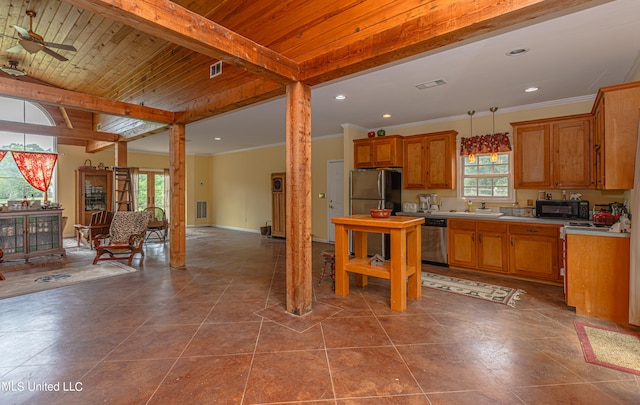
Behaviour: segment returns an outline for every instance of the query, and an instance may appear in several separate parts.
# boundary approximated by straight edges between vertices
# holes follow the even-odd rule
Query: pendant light
[[[472,118],[475,113],[475,111],[473,110],[471,110],[467,112],[470,117],[470,137],[473,137],[473,118]],[[475,161],[475,155],[472,150],[469,154],[468,157],[468,162],[470,163],[474,163]]]
[[[493,150],[490,155],[490,161],[493,162],[497,162],[498,160],[498,155],[497,150]],[[493,116],[493,136],[495,136],[495,112],[497,111],[498,107],[491,107],[490,110],[492,112]]]

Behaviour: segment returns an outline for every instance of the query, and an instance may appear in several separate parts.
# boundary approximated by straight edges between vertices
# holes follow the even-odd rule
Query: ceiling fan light
[[[0,66],[0,70],[7,74],[8,74],[14,77],[27,75],[25,71],[18,68],[17,66],[17,62],[13,61],[9,61],[9,66],[4,65]]]

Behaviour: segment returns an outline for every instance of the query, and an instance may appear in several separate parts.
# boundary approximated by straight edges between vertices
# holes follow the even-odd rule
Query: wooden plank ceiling
[[[129,140],[152,134],[172,121],[188,123],[283,94],[288,80],[314,85],[547,15],[589,2],[585,0],[517,0],[502,2],[491,0],[461,1],[431,0],[179,0],[172,2],[165,0],[118,1],[114,0],[0,0],[0,64],[14,60],[28,75],[13,79],[0,71],[0,95],[30,99],[66,109],[50,108],[58,125],[68,128],[106,132]],[[32,29],[46,41],[75,46],[77,52],[51,48],[70,60],[62,62],[43,52],[6,52],[19,42],[14,24],[29,30],[28,9],[36,12]],[[57,134],[62,143],[86,144],[87,133],[67,132]],[[223,74],[210,80],[208,66],[219,60],[223,60]],[[51,91],[42,91],[41,85],[52,86]]]

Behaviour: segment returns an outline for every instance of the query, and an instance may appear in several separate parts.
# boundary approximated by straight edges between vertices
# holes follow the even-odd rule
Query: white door
[[[327,193],[326,197],[327,201],[328,238],[328,242],[335,243],[335,225],[331,222],[331,218],[336,217],[344,216],[344,164],[343,160],[331,160],[327,162]]]

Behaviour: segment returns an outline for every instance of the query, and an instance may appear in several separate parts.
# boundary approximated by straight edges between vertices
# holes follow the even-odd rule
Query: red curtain
[[[54,169],[57,159],[57,154],[53,153],[31,152],[22,152],[12,151],[12,155],[20,171],[29,184],[35,188],[45,193],[45,202],[47,199],[47,191],[49,187]]]
[[[490,153],[494,153],[510,151],[512,150],[509,138],[507,133],[498,133],[494,134],[491,134],[466,138],[461,138],[461,144],[460,155],[465,156],[473,154]]]

